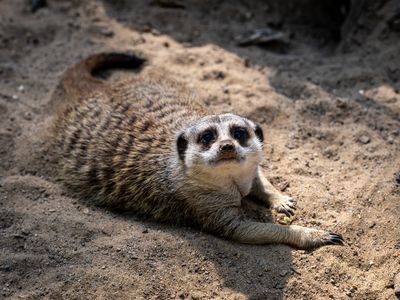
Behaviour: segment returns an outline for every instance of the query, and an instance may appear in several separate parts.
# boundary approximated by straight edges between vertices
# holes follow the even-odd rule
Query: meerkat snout
[[[219,149],[220,153],[224,155],[234,153],[235,151],[235,146],[232,141],[228,140],[224,140],[226,141],[221,142]]]
[[[235,148],[236,148],[233,142],[229,140],[225,140],[220,143],[219,148],[218,160],[221,161],[232,161],[236,162],[239,160],[237,152]]]

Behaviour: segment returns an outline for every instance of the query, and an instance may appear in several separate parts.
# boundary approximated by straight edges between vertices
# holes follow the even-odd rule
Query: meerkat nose
[[[234,144],[230,141],[225,141],[223,142],[222,142],[219,149],[220,149],[221,153],[230,153],[234,151],[235,149],[235,148]]]

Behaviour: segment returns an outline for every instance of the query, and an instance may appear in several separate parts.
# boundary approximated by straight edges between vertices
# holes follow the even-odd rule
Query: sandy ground
[[[251,5],[241,1],[186,1],[184,9],[161,6],[172,1],[48,1],[48,6],[31,13],[28,1],[0,0],[0,298],[23,299],[340,299],[395,299],[394,277],[400,270],[400,26],[399,7],[396,1],[370,1],[359,11],[353,11],[357,21],[343,23],[348,1],[336,1],[336,7],[319,7],[318,1],[306,0],[300,9],[297,1],[282,1],[279,7],[272,1],[253,1]],[[217,112],[232,111],[246,116],[262,124],[266,137],[264,169],[268,177],[286,193],[297,198],[299,206],[294,224],[323,228],[342,233],[348,243],[343,247],[326,247],[310,253],[281,245],[252,246],[238,244],[191,229],[149,222],[126,213],[119,213],[96,207],[69,196],[56,178],[46,153],[46,129],[51,122],[50,101],[52,92],[66,68],[88,54],[110,49],[131,50],[148,58],[148,65],[143,71],[164,68],[166,75],[185,82],[197,92],[198,98]],[[285,39],[276,40],[263,46],[251,45],[242,48],[236,43],[251,30],[268,26],[285,34]],[[115,76],[134,76],[134,74],[117,72]],[[264,209],[255,204],[248,204],[251,209]]]

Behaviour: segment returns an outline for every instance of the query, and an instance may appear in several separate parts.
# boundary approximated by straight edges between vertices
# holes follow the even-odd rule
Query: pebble
[[[353,287],[349,289],[346,293],[346,294],[348,297],[352,297],[355,292],[357,291],[357,288]]]
[[[161,34],[161,32],[156,29],[152,28],[154,29],[151,29],[151,31],[152,35],[156,36],[160,36]]]
[[[16,94],[12,95],[12,99],[14,100],[18,100],[19,99],[18,95],[14,95]]]
[[[368,144],[370,142],[370,138],[368,136],[364,135],[361,135],[363,136],[359,137],[358,141],[363,144]]]
[[[100,31],[101,34],[106,37],[110,37],[114,36],[114,32],[111,29],[107,28],[101,28]]]
[[[371,229],[375,227],[377,225],[375,224],[377,223],[373,222],[369,224],[369,228]]]
[[[88,208],[84,208],[83,211],[84,214],[89,214],[89,209]]]
[[[371,259],[371,261],[369,261],[369,265],[370,267],[374,265],[374,263]]]
[[[26,112],[24,115],[24,118],[29,121],[33,119],[32,114],[30,112]]]
[[[26,89],[25,88],[23,85],[19,85],[18,87],[18,91],[21,92],[22,92]]]

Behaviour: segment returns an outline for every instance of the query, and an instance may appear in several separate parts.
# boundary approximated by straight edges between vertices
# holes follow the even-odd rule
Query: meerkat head
[[[231,170],[235,168],[241,168],[254,166],[258,166],[261,161],[262,155],[263,133],[261,128],[248,119],[233,114],[209,115],[194,122],[177,135],[176,147],[179,158],[188,168],[205,171],[215,171],[215,169],[221,169]]]

